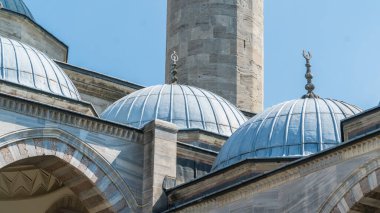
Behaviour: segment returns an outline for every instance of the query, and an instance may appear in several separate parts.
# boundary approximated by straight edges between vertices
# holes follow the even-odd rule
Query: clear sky
[[[305,62],[301,54],[303,49],[311,50],[313,55],[312,66],[316,88],[315,92],[322,97],[338,99],[354,104],[365,109],[376,106],[380,99],[380,0],[265,0],[265,106],[268,107],[280,102],[301,97],[305,93],[304,86],[306,82],[304,78],[305,68]],[[164,83],[164,69],[166,33],[166,0],[29,0],[24,0],[29,7],[37,22],[69,46],[69,63],[125,80],[146,86]]]

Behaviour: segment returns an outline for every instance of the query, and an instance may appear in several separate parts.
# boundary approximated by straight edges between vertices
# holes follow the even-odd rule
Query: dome
[[[159,119],[171,122],[177,125],[179,129],[200,129],[219,134],[229,136],[242,124],[246,121],[245,117],[235,106],[219,96],[205,90],[189,86],[173,84],[152,86],[132,93],[117,101],[106,109],[101,116],[104,119],[140,128],[152,120]]]
[[[41,52],[27,45],[14,40],[8,39],[0,36],[0,80],[10,82],[31,88],[69,98],[77,100],[80,100],[80,96],[74,85],[69,78],[58,65]]]
[[[214,163],[213,169],[216,170],[229,166],[237,162],[250,158],[269,158],[299,156],[306,156],[334,146],[341,142],[340,125],[341,120],[361,112],[359,108],[341,101],[319,98],[304,98],[289,101],[276,105],[253,117],[236,131],[223,146],[217,158]]]
[[[28,17],[32,20],[34,21],[33,15],[31,13],[25,3],[21,0],[0,0],[0,2],[3,6],[4,9],[8,10],[24,15]]]

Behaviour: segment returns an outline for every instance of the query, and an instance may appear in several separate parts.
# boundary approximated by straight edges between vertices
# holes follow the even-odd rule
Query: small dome
[[[80,96],[74,85],[69,78],[57,64],[41,52],[27,45],[14,40],[8,39],[0,36],[0,80],[11,82],[31,88],[51,93],[76,100],[80,100]]]
[[[175,84],[169,85],[163,85],[152,86],[132,93],[117,101],[106,109],[101,116],[104,119],[132,126],[138,128],[142,127],[149,122],[156,119],[164,120],[176,124],[181,129],[201,129],[215,133],[228,136],[232,134],[238,127],[246,121],[245,117],[235,106],[219,96],[205,90],[189,86],[179,85]]]
[[[341,142],[340,125],[341,120],[361,112],[358,107],[336,100],[317,98],[305,98],[285,102],[274,106],[268,109],[252,118],[237,130],[224,145],[214,163],[213,169],[215,170],[227,167],[240,161],[250,158],[266,158],[279,157],[306,156],[337,145]]]
[[[0,0],[0,2],[3,6],[4,9],[8,10],[24,15],[28,17],[32,20],[34,21],[34,20],[33,16],[28,8],[25,3],[21,0]]]

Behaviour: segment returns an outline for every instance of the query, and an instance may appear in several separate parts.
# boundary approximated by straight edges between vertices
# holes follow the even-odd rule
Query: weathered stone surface
[[[106,108],[119,99],[131,93],[143,88],[143,86],[138,85],[111,77],[95,72],[91,71],[68,64],[57,61],[56,62],[65,72],[70,78],[78,90],[81,96],[82,100],[92,104],[98,113],[99,114],[103,112]]]
[[[53,59],[54,59],[66,62],[68,57],[68,47],[62,42],[39,25],[30,19],[25,16],[15,13],[10,12],[5,10],[0,10],[0,35],[23,42],[32,46],[43,52]]]
[[[243,212],[250,209],[254,212],[345,212],[352,210],[363,212],[374,212],[379,206],[378,197],[373,195],[379,187],[379,177],[375,176],[380,170],[380,133],[378,132],[364,138],[359,139],[307,158],[295,162],[270,172],[251,178],[239,180],[240,176],[236,170],[232,175],[230,171],[218,171],[188,184],[183,185],[168,191],[169,202],[174,208],[169,212]],[[235,180],[229,184],[220,186],[214,183],[221,183],[225,179],[224,175]],[[249,173],[249,169],[243,168],[241,170]],[[233,183],[239,183],[236,187]],[[181,204],[181,200],[187,202]]]
[[[143,203],[147,204],[143,208],[143,212],[161,212],[167,208],[167,199],[165,194],[163,191],[163,184],[166,177],[173,179],[176,177],[177,135],[178,128],[173,124],[165,121],[155,120],[145,126],[144,131],[144,141],[145,145],[144,150],[143,184],[142,192],[143,194]]]
[[[212,91],[227,99],[244,111],[257,113],[262,111],[263,105],[263,0],[168,0],[167,31],[167,43],[166,82],[170,81],[170,56],[173,51],[177,51],[179,56],[179,66],[178,83],[192,85]]]

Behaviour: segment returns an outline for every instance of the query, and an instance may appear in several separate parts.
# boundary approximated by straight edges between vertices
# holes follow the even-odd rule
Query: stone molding
[[[38,168],[31,168],[23,169],[25,168],[16,169],[12,169],[4,171],[0,171],[0,200],[15,199],[24,199],[29,197],[42,195],[54,191],[62,186],[62,183],[55,177],[42,169]]]
[[[349,212],[355,203],[360,201],[364,196],[366,194],[380,186],[380,158],[378,158],[373,160],[356,170],[343,182],[340,185],[328,198],[326,201],[320,208],[317,212],[326,213],[333,212],[342,213]],[[358,191],[360,191],[361,196],[353,196]],[[349,199],[347,198],[353,198],[354,202]]]
[[[273,188],[288,182],[293,181],[306,175],[337,164],[341,162],[361,155],[367,153],[375,151],[379,152],[380,146],[380,135],[378,134],[370,138],[360,139],[346,143],[334,148],[306,158],[301,159],[275,170],[248,180],[236,183],[221,189],[191,200],[168,211],[177,211],[186,207],[186,211],[198,211],[203,208],[211,205],[214,206],[222,206],[240,199],[251,196],[256,193],[264,191],[268,189]],[[183,192],[172,192],[177,199],[181,199],[195,193],[198,186],[195,184],[180,190]]]
[[[59,108],[74,111],[78,113],[87,115],[89,116],[98,117],[98,115],[92,104],[85,102],[82,100],[76,100],[48,92],[29,87],[4,80],[0,80],[0,95],[7,95],[18,98],[22,100],[31,100],[34,102],[43,104],[49,106],[59,106]]]
[[[85,115],[70,111],[57,108],[26,100],[21,99],[4,94],[0,94],[0,109],[38,118],[74,127],[83,129],[92,132],[109,135],[130,141],[135,143],[143,140],[143,135],[142,131],[118,124],[102,120],[98,118]]]
[[[20,160],[41,156],[53,156],[61,160],[51,166],[48,161],[43,161],[42,169],[52,173],[75,193],[77,194],[83,203],[92,204],[89,212],[98,212],[103,210],[118,211],[124,209],[138,209],[138,204],[129,187],[114,168],[95,150],[84,142],[66,132],[56,129],[30,129],[17,132],[7,136],[0,138],[0,169]],[[70,174],[71,169],[76,167],[77,175]],[[78,174],[84,176],[78,180]]]

